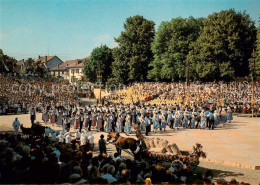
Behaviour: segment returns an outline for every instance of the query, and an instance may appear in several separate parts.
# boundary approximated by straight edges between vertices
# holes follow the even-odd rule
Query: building
[[[46,65],[48,70],[50,70],[52,68],[57,66],[58,65],[62,64],[63,62],[59,57],[55,56],[39,56],[38,59],[35,60],[35,63],[39,63],[45,66]]]
[[[87,58],[73,60],[65,61],[65,62],[54,67],[50,69],[52,75],[56,77],[61,77],[66,80],[67,80],[71,83],[77,82],[77,81],[82,79],[84,76],[83,72],[84,66],[84,62],[90,58],[91,57],[85,57]]]
[[[21,60],[16,63],[16,67],[15,71],[18,73],[25,73],[26,71],[26,65],[24,61],[24,59]]]

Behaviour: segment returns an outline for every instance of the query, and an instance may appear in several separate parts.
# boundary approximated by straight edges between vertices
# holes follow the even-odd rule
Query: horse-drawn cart
[[[202,145],[197,143],[193,147],[192,151],[181,151],[175,143],[170,143],[166,140],[157,138],[148,138],[142,135],[140,130],[137,126],[136,131],[136,135],[139,140],[143,141],[144,145],[144,151],[142,158],[154,163],[156,163],[155,162],[164,164],[169,166],[169,164],[172,168],[176,167],[178,169],[182,169],[186,168],[190,170],[190,171],[194,171],[199,164],[199,157],[206,158],[206,154],[202,151],[203,146]]]

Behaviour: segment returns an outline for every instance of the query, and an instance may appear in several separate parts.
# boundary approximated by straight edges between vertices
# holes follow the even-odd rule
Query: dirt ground
[[[191,150],[196,143],[202,144],[204,150],[207,154],[207,160],[213,161],[215,162],[201,161],[197,171],[204,172],[208,169],[213,170],[214,175],[214,179],[223,178],[227,180],[235,179],[240,182],[247,182],[254,185],[260,183],[260,170],[253,170],[253,168],[260,165],[260,118],[235,117],[232,123],[228,124],[224,127],[221,125],[214,130],[186,129],[179,129],[175,131],[168,129],[164,133],[163,131],[155,133],[152,131],[148,137],[156,137],[166,139],[169,141],[175,142],[181,150]],[[25,127],[30,127],[29,114],[26,115],[14,115],[0,116],[0,131],[13,131],[12,127],[12,123],[16,116]],[[98,152],[97,143],[100,137],[101,133],[94,130],[92,132],[95,138],[95,146],[94,150],[96,155]],[[116,148],[112,145],[107,145],[107,153],[114,153]],[[37,121],[41,122],[41,114],[37,113]],[[56,129],[62,129],[58,126],[53,127],[49,124],[46,125]],[[130,155],[123,151],[122,155],[126,157]],[[70,129],[73,134],[75,129]],[[135,137],[134,132],[130,137]],[[106,133],[102,133],[106,136]]]

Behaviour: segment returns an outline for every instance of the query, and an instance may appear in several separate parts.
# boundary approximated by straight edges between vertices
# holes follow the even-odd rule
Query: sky
[[[260,0],[0,0],[0,47],[4,53],[18,60],[30,57],[37,59],[39,55],[43,56],[48,55],[56,55],[64,61],[83,58],[90,55],[92,50],[102,44],[112,48],[118,45],[114,42],[114,38],[119,36],[123,29],[123,25],[127,17],[137,15],[142,15],[147,19],[155,22],[157,29],[162,21],[168,21],[173,18],[180,17],[186,18],[190,16],[196,17],[206,17],[210,14],[233,8],[237,11],[246,11],[257,26],[260,14]]]

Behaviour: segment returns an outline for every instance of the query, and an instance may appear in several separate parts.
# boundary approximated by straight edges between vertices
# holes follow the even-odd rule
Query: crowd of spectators
[[[105,184],[109,183],[116,184],[152,184],[167,182],[171,184],[209,184],[213,183],[213,175],[212,171],[208,171],[204,174],[197,172],[195,173],[184,166],[182,168],[176,163],[166,166],[161,163],[154,160],[146,160],[136,161],[131,159],[123,158],[116,154],[100,154],[96,156],[91,151],[87,152],[80,152],[76,144],[65,144],[50,141],[48,138],[43,139],[23,138],[19,134],[16,136],[5,133],[0,134],[0,184],[43,184],[66,183],[76,183]],[[228,184],[224,179],[218,179],[214,184]],[[230,184],[237,184],[235,180]]]

